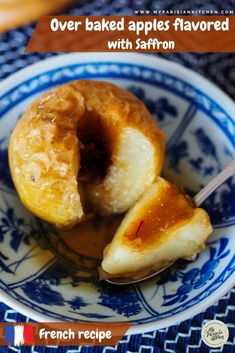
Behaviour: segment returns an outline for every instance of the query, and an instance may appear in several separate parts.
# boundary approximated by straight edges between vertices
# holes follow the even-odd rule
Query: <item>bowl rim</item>
[[[180,324],[180,323],[189,319],[204,311],[212,305],[214,304],[225,295],[234,287],[235,281],[235,276],[234,280],[224,288],[223,285],[211,295],[194,306],[183,311],[177,314],[161,319],[158,321],[154,321],[147,323],[136,325],[132,325],[125,334],[126,335],[141,334],[161,329]],[[0,300],[12,309],[29,318],[37,322],[60,322],[62,321],[54,318],[50,318],[43,314],[34,311],[30,308],[24,304],[18,302],[17,300],[10,297],[4,292],[0,288]],[[1,296],[5,294],[4,301],[3,301]]]
[[[219,96],[226,110],[234,110],[235,116],[235,105],[232,99],[218,87],[210,81],[199,74],[177,63],[151,54],[135,53],[118,53],[118,57],[115,53],[69,53],[56,55],[39,61],[20,70],[4,80],[0,84],[0,94],[7,92],[11,88],[23,80],[31,78],[35,76],[35,71],[37,74],[45,73],[45,66],[47,71],[57,68],[62,68],[67,62],[69,65],[82,63],[109,62],[124,63],[128,64],[138,63],[147,68],[159,68],[164,72],[170,72],[177,77],[183,77],[186,84],[188,76],[195,83],[195,88],[203,87],[203,91],[206,91],[206,87],[209,87],[210,97]],[[200,302],[189,308],[177,314],[158,320],[146,323],[131,326],[125,334],[139,334],[175,325],[203,311],[218,300],[230,290],[235,285],[235,273],[233,274],[217,289],[211,294]],[[19,302],[0,289],[0,300],[15,310],[28,317],[36,321],[43,322],[57,322],[62,320],[55,319],[33,310],[26,305]]]

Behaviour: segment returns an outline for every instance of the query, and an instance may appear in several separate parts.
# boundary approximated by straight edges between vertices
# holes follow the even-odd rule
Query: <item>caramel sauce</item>
[[[112,239],[123,217],[119,215],[120,216],[100,217],[93,217],[77,225],[71,229],[65,230],[60,230],[59,234],[62,238],[64,243],[71,249],[77,253],[97,259],[103,259],[103,251],[105,247]]]
[[[194,208],[188,197],[183,193],[181,189],[174,185],[170,184],[160,194],[159,198],[154,198],[144,209],[142,212],[137,215],[136,220],[129,227],[125,235],[125,240],[132,244],[136,249],[140,249],[146,246],[155,244],[164,240],[167,230],[180,222],[184,222],[192,217],[194,212]]]
[[[108,168],[111,163],[111,148],[110,137],[106,127],[102,118],[98,114],[93,111],[86,111],[78,123],[77,133],[80,144],[80,149],[81,161],[79,173],[79,180],[82,182],[93,182],[97,180],[102,180],[105,176]]]

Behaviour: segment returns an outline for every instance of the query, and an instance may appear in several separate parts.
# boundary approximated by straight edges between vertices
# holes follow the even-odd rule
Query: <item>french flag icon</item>
[[[21,345],[33,345],[34,339],[34,334],[33,327],[28,325],[23,324],[13,325],[10,324],[6,326],[4,331],[4,335],[6,342],[10,345],[20,346]]]

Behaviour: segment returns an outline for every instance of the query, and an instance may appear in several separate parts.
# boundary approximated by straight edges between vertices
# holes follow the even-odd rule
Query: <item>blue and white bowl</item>
[[[1,83],[0,90],[0,297],[4,302],[20,312],[38,321],[130,321],[134,324],[128,333],[138,333],[172,325],[186,319],[203,310],[228,291],[235,283],[235,179],[230,179],[212,195],[204,205],[210,215],[214,228],[214,232],[205,248],[194,262],[181,261],[160,278],[155,278],[137,285],[118,288],[107,284],[101,284],[94,280],[94,270],[97,265],[96,259],[86,257],[70,249],[57,237],[53,235],[45,224],[37,219],[23,207],[17,195],[11,180],[8,163],[7,150],[9,137],[19,117],[26,107],[42,92],[58,85],[72,80],[85,78],[111,81],[131,91],[143,100],[167,136],[167,149],[164,176],[182,186],[190,193],[194,194],[235,157],[235,107],[233,102],[222,92],[211,83],[198,75],[174,63],[151,56],[140,54],[101,54],[71,54],[57,56],[28,67]]]

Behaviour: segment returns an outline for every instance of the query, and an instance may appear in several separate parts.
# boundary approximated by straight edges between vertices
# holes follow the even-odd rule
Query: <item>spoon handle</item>
[[[235,161],[233,161],[223,170],[214,178],[202,189],[195,195],[193,199],[196,206],[197,207],[201,205],[208,196],[213,192],[224,182],[233,175],[235,174]]]

